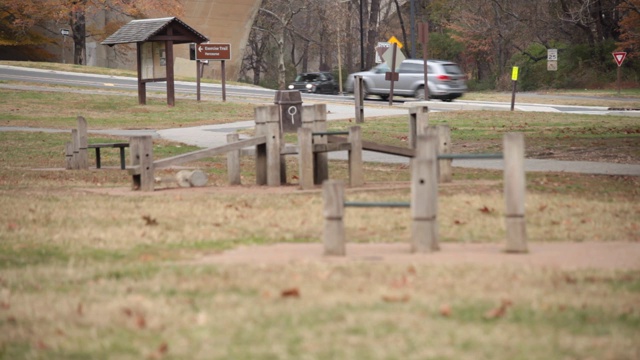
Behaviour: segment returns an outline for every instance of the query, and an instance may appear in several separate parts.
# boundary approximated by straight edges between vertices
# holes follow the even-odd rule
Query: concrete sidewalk
[[[157,131],[159,137],[169,140],[202,147],[214,147],[226,144],[226,135],[241,129],[253,128],[255,121],[245,121],[227,124],[199,126],[190,128],[168,129]],[[573,161],[564,161],[537,159],[525,159],[525,171],[532,172],[562,172],[594,174],[640,176],[640,165]],[[368,106],[365,110],[365,116],[370,119],[380,116],[401,115],[408,115],[409,107],[417,105],[416,103],[407,103],[403,105],[390,107],[380,106],[374,107]],[[454,167],[502,170],[503,166],[503,160],[454,160],[452,164]],[[327,104],[327,117],[329,121],[334,120],[355,118],[355,111],[352,105]],[[365,151],[362,158],[368,162],[375,162],[409,164],[409,159],[402,157],[373,152]],[[332,152],[329,159],[346,160],[347,156],[346,152]]]

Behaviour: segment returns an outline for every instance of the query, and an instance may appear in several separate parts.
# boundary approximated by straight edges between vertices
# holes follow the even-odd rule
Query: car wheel
[[[423,88],[422,86],[417,89],[416,90],[414,96],[417,100],[425,100],[425,95],[424,86]]]
[[[363,81],[362,91],[363,95],[363,99],[367,99],[368,95],[369,97],[369,92],[368,87]]]
[[[389,99],[389,95],[379,95],[380,97],[383,101],[387,101]]]
[[[453,99],[449,98],[440,99],[444,102],[452,102]]]

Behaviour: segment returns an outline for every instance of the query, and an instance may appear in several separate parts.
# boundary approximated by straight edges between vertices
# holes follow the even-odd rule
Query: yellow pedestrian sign
[[[387,42],[391,44],[397,44],[397,48],[401,49],[403,46],[403,45],[395,36],[391,36]]]

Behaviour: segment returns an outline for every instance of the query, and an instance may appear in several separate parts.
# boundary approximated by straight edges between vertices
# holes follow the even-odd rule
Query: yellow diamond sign
[[[395,36],[391,36],[387,42],[391,44],[397,44],[397,48],[401,49],[403,46],[403,45]]]

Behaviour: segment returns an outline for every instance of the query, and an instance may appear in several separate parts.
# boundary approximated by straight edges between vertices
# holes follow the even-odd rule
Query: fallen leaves
[[[284,298],[299,298],[300,296],[300,292],[298,288],[290,288],[281,291],[281,297]]]
[[[150,226],[154,226],[158,224],[156,219],[151,217],[150,215],[143,215],[142,218],[145,222],[145,225]]]
[[[488,320],[491,320],[504,317],[506,315],[507,311],[513,304],[511,300],[507,299],[503,299],[498,307],[492,309],[488,311],[484,314],[484,318]]]
[[[402,294],[404,295],[383,295],[381,299],[385,302],[394,303],[405,303],[409,301],[411,297],[407,294]]]

